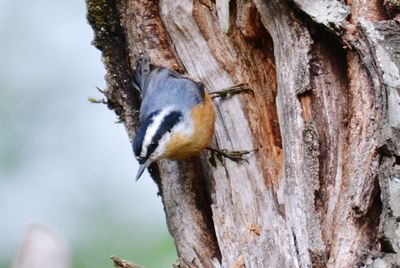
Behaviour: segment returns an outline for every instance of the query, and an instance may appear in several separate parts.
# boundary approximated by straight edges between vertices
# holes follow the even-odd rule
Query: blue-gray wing
[[[184,113],[189,109],[200,103],[204,102],[204,88],[201,84],[184,77],[171,69],[165,68],[155,68],[148,73],[142,83],[142,91],[143,97],[140,112],[140,119],[142,120],[148,117],[152,113],[158,110],[161,110],[169,106],[173,106],[176,109]]]

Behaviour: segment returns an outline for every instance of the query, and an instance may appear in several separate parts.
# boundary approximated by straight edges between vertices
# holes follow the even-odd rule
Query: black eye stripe
[[[159,144],[160,139],[164,136],[165,133],[170,132],[173,127],[182,119],[182,113],[177,111],[172,111],[166,116],[165,117],[160,125],[151,142],[147,149],[147,152],[146,159],[155,151]]]
[[[140,156],[144,140],[145,135],[148,128],[153,122],[155,116],[159,114],[161,112],[158,110],[149,115],[141,124],[140,128],[138,130],[134,139],[132,143],[133,150],[135,155],[138,157]],[[139,158],[139,163],[144,163],[146,159],[143,159]]]

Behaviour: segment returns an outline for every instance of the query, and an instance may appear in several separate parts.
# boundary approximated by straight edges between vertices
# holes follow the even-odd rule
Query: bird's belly
[[[166,157],[173,160],[182,160],[200,154],[210,143],[214,133],[215,118],[215,114],[214,105],[211,99],[208,94],[206,94],[204,103],[199,104],[194,107],[192,113],[192,117],[194,124],[194,129],[193,134],[189,137],[183,135],[178,133],[173,136],[169,145],[166,151]]]

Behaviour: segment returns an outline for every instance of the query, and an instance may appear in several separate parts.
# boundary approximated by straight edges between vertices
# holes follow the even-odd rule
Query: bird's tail
[[[134,87],[140,91],[142,91],[143,90],[144,82],[147,76],[150,72],[150,67],[151,69],[149,57],[148,53],[145,53],[142,58],[141,58],[137,61],[136,66],[135,72],[133,76],[133,80],[132,82]]]

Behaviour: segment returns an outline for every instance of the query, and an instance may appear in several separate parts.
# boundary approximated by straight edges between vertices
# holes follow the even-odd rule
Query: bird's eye
[[[155,146],[156,144],[153,140],[151,143],[152,146]]]

